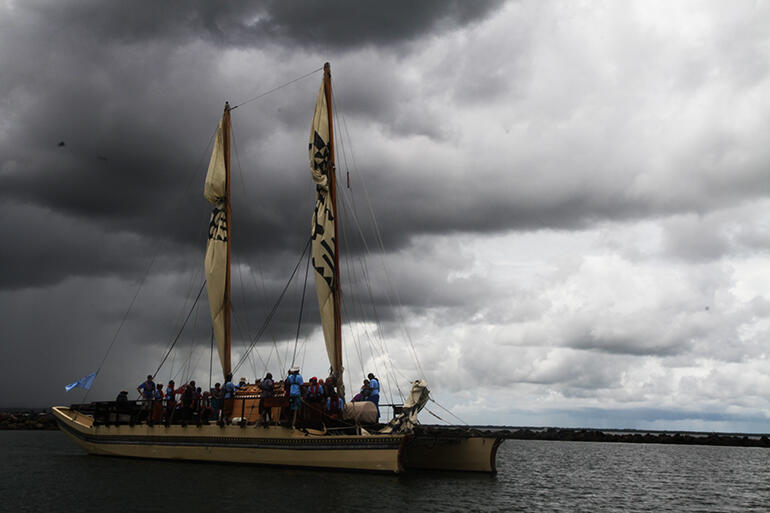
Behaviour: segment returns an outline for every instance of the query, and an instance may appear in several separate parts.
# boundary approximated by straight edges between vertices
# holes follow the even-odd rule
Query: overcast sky
[[[131,390],[156,368],[190,312],[190,319],[158,376],[208,384],[210,347],[206,296],[192,306],[202,282],[203,253],[210,209],[202,193],[211,140],[226,100],[240,107],[233,111],[233,243],[237,361],[256,336],[296,265],[300,266],[276,315],[237,375],[283,374],[293,358],[307,377],[327,373],[313,290],[300,307],[306,263],[299,258],[309,233],[314,194],[307,159],[307,135],[324,62],[331,62],[338,130],[338,165],[344,183],[342,221],[348,391],[370,370],[382,376],[387,403],[415,377],[425,376],[438,403],[467,423],[770,432],[770,40],[770,6],[763,2],[541,2],[393,1],[376,10],[370,2],[114,2],[91,0],[0,1],[0,210],[9,233],[0,249],[0,406],[48,406],[82,401],[83,391],[63,392],[64,385],[100,368],[88,400],[111,399],[122,389]],[[433,404],[430,411],[452,423],[458,420]],[[423,422],[441,422],[425,411]],[[378,243],[370,208],[383,241]]]

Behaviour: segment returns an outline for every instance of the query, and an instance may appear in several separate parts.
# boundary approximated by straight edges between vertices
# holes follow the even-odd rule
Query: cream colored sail
[[[335,262],[335,231],[334,218],[336,214],[333,207],[330,192],[331,152],[330,147],[329,116],[324,87],[322,83],[318,96],[310,132],[309,151],[311,173],[317,189],[317,197],[313,216],[311,233],[312,237],[312,263],[314,270],[317,294],[327,352],[332,372],[337,378],[338,384],[342,384],[342,370],[336,362],[341,361],[336,354],[335,339],[335,309],[334,292],[337,287],[334,282],[336,274],[334,270]]]
[[[227,248],[228,230],[225,205],[226,185],[225,155],[223,133],[223,122],[220,120],[205,182],[204,194],[206,198],[213,206],[211,215],[208,240],[205,258],[205,269],[209,302],[213,328],[219,355],[224,374],[230,371],[225,368],[226,357],[225,326],[225,287],[227,267]]]

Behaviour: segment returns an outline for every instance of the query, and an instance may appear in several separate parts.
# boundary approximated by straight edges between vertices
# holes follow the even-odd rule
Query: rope
[[[211,333],[211,341],[210,358],[209,381],[209,390],[211,390],[212,386],[211,387],[213,368],[213,360],[214,338],[214,331],[212,326]]]
[[[310,246],[311,240],[309,237],[300,257],[276,302],[263,323],[255,337],[248,348],[235,367],[231,372],[236,373],[237,371],[244,362],[246,358],[264,333],[276,312],[292,281],[301,263],[305,256],[305,253]]]
[[[231,127],[231,139],[235,156],[237,175],[241,183],[241,190],[246,191],[246,187],[237,142],[237,138],[232,124]],[[261,299],[267,302],[267,296],[264,278],[264,274],[261,269],[259,260],[256,260],[256,266],[260,276],[260,284],[257,283],[257,279],[255,275],[253,266],[247,265],[250,276],[254,284],[255,289],[261,293]],[[283,367],[283,361],[280,354],[275,337],[273,337],[273,347],[276,352],[276,356],[279,361],[279,366]],[[265,365],[265,372],[269,364],[272,353],[272,348],[266,362],[260,358]],[[242,299],[246,304],[245,293],[245,287],[241,279],[242,295]]]
[[[409,343],[413,357],[419,371],[420,375],[425,375],[412,338],[407,329],[405,320],[403,316],[403,306],[398,293],[397,289],[393,286],[387,266],[382,255],[384,254],[385,248],[380,229],[373,209],[371,200],[362,175],[359,176],[368,208],[374,231],[375,239],[380,250],[380,258],[385,276],[387,282],[391,292],[395,298],[396,314],[400,322],[401,327],[406,339]],[[354,215],[366,252],[371,255],[371,251],[366,243],[357,215]],[[344,129],[346,136],[349,140],[350,137],[345,116],[341,114],[342,122],[336,124]],[[355,163],[355,156],[351,148],[350,153],[353,166],[357,167]],[[394,306],[391,296],[386,289],[385,294],[392,306]],[[350,200],[353,207],[352,211],[356,214],[355,203],[351,194]],[[334,97],[335,104],[339,104],[338,100]],[[338,140],[343,141],[342,136]],[[343,151],[343,158],[346,154]]]
[[[304,304],[306,292],[310,265],[311,256],[312,255],[308,254],[305,277],[302,292],[297,329],[292,359],[292,368],[295,365],[297,349],[299,338],[304,307]]]
[[[449,422],[448,422],[427,408],[425,408],[426,411],[434,417],[441,421],[446,423],[449,424]]]
[[[166,239],[159,237],[161,243],[156,246],[156,250],[139,283],[136,291],[130,303],[128,308],[124,314],[119,325],[103,358],[97,369],[94,381],[99,374],[105,363],[132,309],[142,289],[157,258],[164,246]],[[208,143],[193,169],[198,169],[210,146],[216,134],[216,128],[210,136]],[[193,181],[192,178],[186,185],[184,191],[175,207],[177,210],[182,204],[185,199],[186,193]],[[91,390],[87,389],[81,402],[85,402]]]
[[[160,370],[162,366],[165,362],[172,350],[175,345],[180,338],[186,324],[193,312],[197,303],[201,296],[206,284],[205,279],[200,289],[191,309],[184,321],[178,333],[158,367],[152,376],[155,377]]]
[[[457,416],[456,415],[429,396],[429,400],[435,404],[440,408],[448,413],[456,419],[467,426],[470,425],[462,419]]]
[[[237,108],[252,102],[263,97],[268,95],[285,87],[310,76],[324,69],[321,67],[301,76],[267,91],[256,96],[246,100],[235,106],[230,109],[231,111]]]

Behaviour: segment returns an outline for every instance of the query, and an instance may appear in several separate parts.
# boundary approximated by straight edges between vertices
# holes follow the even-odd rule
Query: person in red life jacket
[[[324,405],[324,411],[327,418],[333,422],[339,422],[342,417],[342,413],[344,408],[344,403],[342,398],[337,396],[336,392],[332,391],[327,398]]]
[[[330,391],[328,387],[327,387],[323,378],[322,378],[318,380],[318,383],[322,390],[322,401],[325,402],[325,400],[329,395]]]
[[[321,402],[323,400],[324,390],[322,386],[318,382],[317,377],[312,377],[306,391],[306,401],[309,403]]]

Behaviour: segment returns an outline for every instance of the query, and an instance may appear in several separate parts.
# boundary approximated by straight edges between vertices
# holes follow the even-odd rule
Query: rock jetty
[[[49,412],[44,410],[15,410],[13,411],[6,411],[0,412],[0,430],[56,430],[57,428],[53,415]]]

